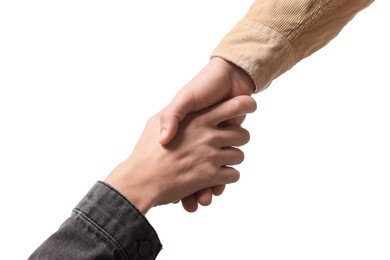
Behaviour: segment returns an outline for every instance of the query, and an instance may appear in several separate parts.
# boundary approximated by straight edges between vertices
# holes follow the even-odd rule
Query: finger
[[[165,144],[169,143],[176,134],[179,123],[183,118],[193,110],[194,100],[193,93],[190,91],[179,91],[169,105],[161,111],[160,116],[160,143],[164,145]]]
[[[257,106],[255,101],[252,97],[246,96],[239,96],[230,99],[217,105],[210,108],[205,114],[210,121],[213,125],[218,126],[222,122],[226,121],[230,119],[239,117],[255,111]]]
[[[238,181],[240,177],[240,173],[235,168],[228,166],[222,166],[219,172],[219,174],[218,179],[214,182],[213,186],[223,185],[233,183]]]
[[[218,196],[222,194],[225,188],[225,185],[219,185],[212,187],[212,191],[214,196]]]
[[[223,149],[220,154],[220,162],[221,166],[230,165],[235,165],[239,164],[243,162],[245,157],[243,152],[239,149],[234,147],[231,147],[227,148],[223,148]]]
[[[239,126],[229,126],[231,127],[220,128],[215,131],[218,131],[218,137],[214,140],[218,141],[217,146],[221,147],[242,146],[248,143],[250,139],[250,132],[245,129]]]
[[[171,112],[166,112],[166,114],[161,114],[160,121],[160,137],[159,142],[163,145],[169,143],[176,134],[179,123],[179,119],[176,117],[169,114]]]
[[[195,195],[191,195],[186,197],[181,200],[182,201],[182,205],[185,210],[189,212],[195,212],[198,208],[198,203],[197,199]]]
[[[246,115],[243,115],[241,116],[227,120],[218,124],[218,127],[223,128],[223,127],[234,126],[240,126],[244,121],[246,117]]]
[[[207,206],[211,204],[212,200],[213,192],[212,188],[206,188],[202,190],[201,190],[196,193],[197,202],[201,205],[203,206]]]

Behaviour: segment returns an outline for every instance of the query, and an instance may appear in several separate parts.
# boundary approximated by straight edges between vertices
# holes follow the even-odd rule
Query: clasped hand
[[[241,117],[256,110],[256,102],[250,96],[239,96],[199,112],[189,114],[180,124],[174,139],[166,145],[159,144],[160,132],[160,113],[150,118],[133,151],[129,158],[117,166],[110,174],[105,181],[114,187],[130,200],[139,210],[145,214],[154,206],[172,203],[183,199],[203,189],[215,186],[224,185],[235,182],[239,179],[239,173],[233,166],[241,163],[244,159],[244,154],[238,147],[247,143],[250,137],[248,131],[239,125],[225,125],[226,121],[234,118]]]

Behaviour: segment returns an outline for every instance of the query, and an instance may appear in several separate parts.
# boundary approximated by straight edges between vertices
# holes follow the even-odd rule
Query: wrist
[[[128,168],[128,166],[124,166],[124,163],[121,163],[108,175],[104,181],[106,183],[113,187],[116,191],[120,193],[130,201],[139,211],[145,215],[154,206],[154,202],[151,196],[150,192],[146,192],[146,190],[142,184],[133,184],[131,180],[129,180],[128,176],[134,176]]]
[[[219,57],[212,57],[210,62],[214,62],[218,64],[227,74],[229,78],[233,85],[238,85],[244,88],[247,88],[248,94],[253,94],[256,88],[255,84],[253,80],[249,74],[243,69],[235,64],[229,61]]]

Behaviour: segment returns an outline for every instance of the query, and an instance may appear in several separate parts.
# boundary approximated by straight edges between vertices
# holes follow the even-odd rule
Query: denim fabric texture
[[[134,206],[122,195],[110,186],[102,182],[97,182],[93,187],[74,209],[71,216],[62,224],[58,231],[49,237],[28,259],[64,259],[68,260],[75,259],[140,259],[144,260],[155,259],[162,248],[158,235],[142,213]]]

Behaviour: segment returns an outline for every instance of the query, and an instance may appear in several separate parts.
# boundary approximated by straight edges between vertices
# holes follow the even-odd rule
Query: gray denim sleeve
[[[117,191],[108,185],[102,182],[97,182],[93,187],[74,209],[71,216],[62,224],[58,231],[49,237],[28,259],[65,259],[69,260],[74,259],[140,259],[144,260],[155,259],[162,248],[158,235],[142,213]]]

